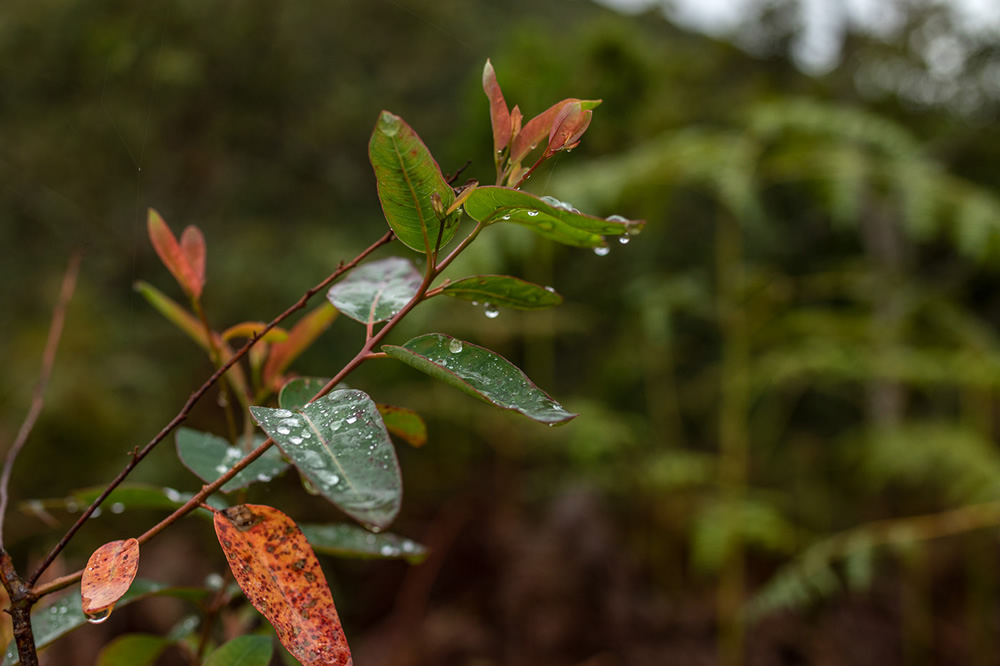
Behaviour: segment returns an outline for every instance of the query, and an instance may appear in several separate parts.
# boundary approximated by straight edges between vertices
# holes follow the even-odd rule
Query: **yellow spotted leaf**
[[[139,558],[139,545],[136,539],[114,541],[103,545],[92,554],[83,573],[81,581],[82,610],[91,622],[101,622],[109,616],[115,604],[128,590],[137,573]]]
[[[271,623],[284,647],[305,666],[352,666],[352,657],[327,582],[314,553],[301,531],[289,517],[275,508],[261,505],[243,504],[216,513],[214,519],[217,535],[235,578],[248,599]]]

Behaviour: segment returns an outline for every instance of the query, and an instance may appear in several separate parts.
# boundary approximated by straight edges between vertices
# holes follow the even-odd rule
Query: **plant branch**
[[[177,414],[143,449],[132,456],[128,464],[94,501],[60,540],[27,581],[32,587],[43,573],[96,509],[152,449],[164,439],[179,425],[188,418],[191,411],[200,398],[268,332],[296,311],[305,307],[310,298],[356,266],[375,250],[390,242],[395,236],[389,231],[349,262],[340,264],[336,270],[317,285],[307,290],[299,300],[271,321],[248,341],[222,365],[191,395]],[[228,473],[214,483],[207,486],[193,498],[200,502],[263,452],[272,442],[268,441],[249,455]],[[189,502],[144,535],[150,538],[197,506]]]
[[[34,391],[28,413],[8,451],[0,479],[0,548],[4,543],[3,534],[7,507],[9,500],[9,487],[12,470],[16,459],[29,437],[44,405],[44,396],[52,371],[65,320],[65,316],[75,288],[82,258],[82,252],[76,252],[71,257],[63,278],[59,296],[53,312],[47,339],[43,354],[40,375]]]

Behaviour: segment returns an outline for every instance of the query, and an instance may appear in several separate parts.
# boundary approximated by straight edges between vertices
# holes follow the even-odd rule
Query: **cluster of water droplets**
[[[580,213],[580,211],[571,204],[550,196],[542,196],[541,199],[552,207],[574,213]]]

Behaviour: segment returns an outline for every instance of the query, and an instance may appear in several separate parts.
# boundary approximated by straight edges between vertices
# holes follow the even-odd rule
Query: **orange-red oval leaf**
[[[205,248],[201,231],[189,226],[182,235],[182,243],[178,243],[176,238],[163,219],[154,209],[150,208],[148,212],[147,227],[151,242],[158,256],[188,296],[196,300],[200,297],[204,282]]]
[[[92,622],[101,622],[109,616],[115,604],[128,590],[137,573],[139,557],[139,543],[134,537],[127,540],[114,541],[103,545],[92,554],[83,573],[81,581],[82,611]]]
[[[271,623],[284,647],[305,666],[352,666],[352,657],[327,582],[311,547],[296,524],[281,511],[268,506],[243,504],[215,513],[214,522],[217,535],[235,578],[248,599]]]

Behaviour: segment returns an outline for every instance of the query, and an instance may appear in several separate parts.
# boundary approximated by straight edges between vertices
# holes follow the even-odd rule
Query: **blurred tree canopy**
[[[16,498],[49,497],[108,480],[127,452],[154,434],[211,368],[131,291],[135,278],[168,284],[144,236],[145,209],[154,205],[174,227],[198,223],[209,242],[207,310],[219,324],[268,318],[384,230],[365,146],[380,108],[404,115],[451,174],[471,162],[460,178],[493,179],[488,112],[479,82],[482,63],[491,57],[508,101],[532,115],[562,96],[604,99],[580,148],[534,177],[586,212],[648,219],[645,233],[601,258],[505,230],[467,261],[499,273],[518,255],[520,273],[567,296],[562,311],[486,319],[465,304],[432,304],[414,323],[489,342],[583,416],[570,427],[531,434],[470,402],[451,410],[452,396],[397,367],[364,368],[357,381],[427,414],[432,442],[421,452],[400,452],[408,487],[401,524],[415,533],[440,524],[439,505],[470,497],[489,519],[460,545],[443,541],[455,573],[439,581],[434,603],[480,619],[500,617],[471,647],[425,637],[415,658],[460,663],[482,652],[500,663],[578,663],[606,649],[628,664],[710,656],[717,621],[729,664],[743,651],[775,664],[779,652],[814,655],[826,636],[844,636],[833,609],[812,628],[781,614],[759,633],[739,620],[746,600],[762,611],[826,597],[843,588],[874,590],[828,604],[879,609],[892,619],[869,627],[868,650],[841,663],[931,663],[945,654],[985,665],[999,600],[995,530],[924,549],[923,537],[962,532],[963,513],[887,538],[887,521],[1000,502],[995,391],[1000,363],[998,128],[1000,40],[959,23],[944,4],[892,2],[901,17],[890,34],[846,33],[839,66],[813,77],[798,70],[793,54],[800,4],[757,2],[739,32],[725,41],[683,31],[654,10],[629,17],[581,0],[481,2],[387,0],[319,3],[8,0],[0,20],[0,340],[0,441],[10,442],[27,404],[60,271],[72,249],[85,248],[84,270],[42,422],[17,469]],[[572,613],[548,636],[534,626],[528,581],[556,559],[568,526],[594,519],[593,556],[623,574],[604,584],[593,621],[611,627],[604,637],[588,636]],[[341,563],[348,630],[369,631],[390,610],[403,570]],[[359,333],[340,321],[301,363],[317,374],[344,361]],[[196,480],[165,453],[141,479],[189,489]],[[20,556],[31,557],[51,542],[46,526],[22,515]],[[961,579],[962,599],[939,604],[933,580]],[[935,613],[965,623],[960,640],[935,632]],[[208,403],[194,417],[209,430],[219,417]],[[592,563],[572,558],[566,569],[589,577]],[[301,498],[303,512],[323,510]]]

